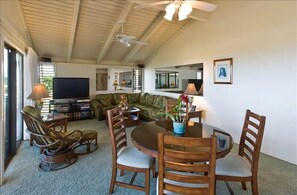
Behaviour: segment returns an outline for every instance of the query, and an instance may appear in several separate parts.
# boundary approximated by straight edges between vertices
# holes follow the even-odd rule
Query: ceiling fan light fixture
[[[124,41],[123,43],[125,47],[130,47],[132,45],[128,43],[130,42]]]
[[[166,19],[170,21],[172,21],[172,19],[176,9],[176,7],[174,3],[171,3],[165,7],[167,8],[165,9],[166,13],[164,17]]]
[[[182,3],[184,4],[180,4],[182,5],[180,6],[178,16],[179,14],[179,21],[183,20],[187,18],[187,14],[188,16],[192,11],[192,6],[186,3]]]

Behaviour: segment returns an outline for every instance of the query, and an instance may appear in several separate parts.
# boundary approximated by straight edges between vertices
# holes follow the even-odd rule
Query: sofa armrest
[[[98,120],[104,120],[102,119],[103,117],[103,108],[104,106],[98,101],[100,100],[95,99],[91,101],[91,105],[92,111],[95,116],[97,119]]]

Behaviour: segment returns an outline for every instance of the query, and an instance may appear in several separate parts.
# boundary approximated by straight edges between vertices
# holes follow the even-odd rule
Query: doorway
[[[10,161],[15,154],[18,147],[23,139],[23,124],[21,115],[21,111],[23,106],[23,87],[22,83],[23,79],[23,55],[15,49],[6,43],[4,46],[4,110],[5,110],[4,114],[5,142],[5,151],[4,158],[5,163],[4,165],[6,169]]]

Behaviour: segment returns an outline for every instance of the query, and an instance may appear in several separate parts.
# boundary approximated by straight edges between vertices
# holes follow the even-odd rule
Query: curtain
[[[24,69],[24,106],[29,105],[33,105],[33,101],[31,99],[27,99],[27,98],[32,91],[34,84],[38,82],[38,57],[34,50],[30,47],[29,47],[25,58]],[[29,134],[28,133],[24,131],[24,139],[28,139],[29,138]]]

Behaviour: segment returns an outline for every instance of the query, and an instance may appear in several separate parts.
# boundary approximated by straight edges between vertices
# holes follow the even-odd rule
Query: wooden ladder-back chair
[[[80,143],[83,135],[82,131],[77,130],[67,133],[62,134],[56,131],[49,127],[39,118],[37,118],[23,111],[22,112],[23,118],[25,122],[27,127],[26,131],[29,133],[32,138],[34,144],[41,149],[42,153],[42,160],[39,165],[39,169],[43,171],[53,171],[62,169],[67,167],[75,163],[77,159],[77,157],[73,151],[73,148]]]
[[[114,185],[145,191],[147,195],[149,194],[150,188],[150,168],[154,160],[149,156],[139,151],[133,146],[128,146],[123,115],[121,108],[118,107],[107,111],[108,123],[110,132],[112,148],[112,174],[109,192],[110,194],[113,193]],[[120,169],[121,171],[120,175],[123,176],[124,170],[129,171],[135,172],[130,182],[131,183],[125,183],[117,180],[117,170]],[[134,180],[136,176],[137,172],[144,173],[145,175],[145,187],[137,185],[133,185]]]
[[[242,183],[242,188],[246,191],[246,182],[251,182],[252,191],[253,195],[258,195],[257,177],[258,165],[259,158],[261,145],[263,137],[266,118],[265,116],[261,116],[248,110],[247,109],[246,113],[243,127],[239,146],[239,150],[238,155],[231,153],[221,159],[217,159],[216,176],[216,180],[221,180],[225,181],[228,188],[230,194],[234,194],[230,186],[226,181],[237,181]]]
[[[158,194],[193,194],[214,194],[215,190],[215,177],[216,151],[217,145],[216,136],[213,135],[211,138],[200,138],[178,137],[170,135],[164,135],[164,133],[159,133],[158,138],[158,160],[159,158],[157,189],[156,188]]]

